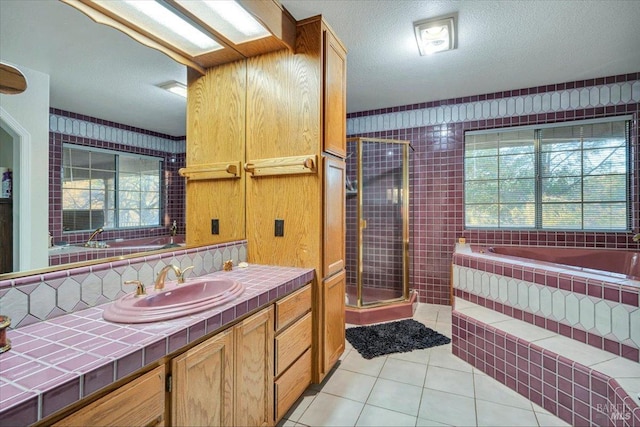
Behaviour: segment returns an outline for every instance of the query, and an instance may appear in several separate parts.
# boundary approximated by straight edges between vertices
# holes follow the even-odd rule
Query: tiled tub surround
[[[152,284],[158,272],[166,265],[173,264],[183,269],[193,265],[193,270],[187,273],[187,277],[199,276],[221,270],[224,261],[233,259],[234,265],[247,259],[246,241],[238,241],[225,244],[183,249],[116,261],[28,276],[14,279],[0,280],[0,312],[12,318],[12,327],[20,327],[112,301],[132,291],[133,287],[122,283],[128,280],[139,280],[147,286]],[[169,273],[170,280],[173,273]]]
[[[566,266],[521,258],[502,256],[487,252],[473,252],[470,245],[457,244],[453,259],[453,276],[452,281],[456,296],[496,311],[634,361],[640,362],[640,315],[639,302],[640,282],[619,274],[603,272],[597,275],[595,271],[587,272]]]
[[[632,232],[613,232],[494,230],[464,230],[464,185],[463,181],[464,135],[466,131],[563,122],[586,119],[627,115],[633,115],[631,134],[632,152],[632,170],[640,170],[638,127],[638,113],[640,109],[640,71],[629,74],[553,84],[505,91],[348,114],[347,135],[410,140],[415,151],[410,150],[410,269],[410,287],[419,291],[421,303],[450,304],[450,286],[451,246],[459,237],[466,237],[469,242],[494,244],[614,248],[632,248],[637,250],[640,246],[631,240]],[[632,195],[633,229],[640,227],[639,175],[632,177],[630,189]]]
[[[605,351],[597,349],[563,336],[466,301],[456,298],[455,309],[452,313],[452,350],[455,355],[572,425],[579,426],[640,426],[640,365]]]
[[[165,236],[131,239],[115,241],[106,241],[100,238],[100,242],[104,242],[110,247],[106,248],[85,248],[81,244],[65,246],[55,246],[49,249],[49,266],[53,266],[75,262],[79,262],[133,254],[138,253],[162,249],[163,246],[171,242],[172,237],[168,235]],[[173,241],[181,246],[184,246],[184,236],[176,236]]]
[[[213,274],[239,281],[245,285],[245,291],[236,300],[216,308],[183,318],[148,324],[114,324],[101,319],[104,306],[94,307],[9,331],[8,336],[12,341],[12,351],[0,355],[0,426],[28,425],[51,414],[176,351],[206,335],[213,334],[238,319],[267,305],[301,287],[314,278],[314,269],[251,265],[247,268],[235,268],[230,272],[219,271]]]

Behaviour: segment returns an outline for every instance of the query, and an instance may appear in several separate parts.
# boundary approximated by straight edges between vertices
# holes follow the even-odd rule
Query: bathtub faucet
[[[636,242],[640,242],[640,233],[636,233],[632,238],[633,241]]]
[[[90,247],[94,245],[92,245],[92,240],[96,235],[100,234],[104,231],[102,227],[98,227],[90,236],[89,239],[85,242],[84,246],[86,247]]]

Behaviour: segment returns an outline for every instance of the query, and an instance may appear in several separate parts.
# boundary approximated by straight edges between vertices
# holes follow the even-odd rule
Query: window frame
[[[469,230],[549,232],[629,232],[632,228],[633,219],[632,186],[635,172],[633,168],[633,154],[631,132],[632,115],[621,116],[543,124],[479,130],[465,132],[464,140],[463,159],[463,213],[464,229]],[[625,202],[625,215],[626,225],[625,229],[611,228],[584,228],[584,219],[580,228],[571,228],[559,227],[555,228],[543,227],[542,213],[544,204],[542,200],[543,195],[541,169],[542,143],[541,133],[548,129],[608,123],[622,122],[624,126],[625,148],[626,153],[625,176],[626,193]],[[467,180],[467,161],[474,157],[467,157],[468,136],[473,136],[533,130],[534,164],[535,173],[534,192],[535,203],[534,208],[534,223],[533,227],[503,226],[498,225],[482,226],[468,225],[468,206],[473,205],[467,203],[467,185],[474,180]],[[584,177],[590,175],[584,175],[584,157],[582,157],[580,165],[581,169],[580,180],[584,186]],[[583,208],[586,204],[583,197],[578,204]],[[497,184],[508,179],[502,179],[498,176],[496,180]],[[498,151],[494,159],[499,160],[500,155]],[[500,202],[495,203],[499,210]],[[584,218],[584,208],[582,210],[582,218]],[[584,152],[584,146],[580,151]]]
[[[114,227],[102,226],[106,230],[124,230],[151,229],[161,227],[165,209],[164,202],[164,183],[165,161],[163,157],[140,154],[129,152],[79,145],[69,142],[62,143],[61,175],[61,212],[65,211],[63,204],[64,194],[65,171],[66,167],[64,163],[64,150],[68,148],[75,150],[80,150],[95,153],[102,153],[115,156],[114,186],[113,190],[114,194]],[[138,159],[144,159],[157,161],[158,167],[158,214],[157,223],[153,225],[144,225],[120,226],[119,188],[120,186],[120,156]],[[62,233],[87,233],[96,229],[87,229],[65,230],[63,226]],[[90,167],[87,169],[91,170],[94,168]]]

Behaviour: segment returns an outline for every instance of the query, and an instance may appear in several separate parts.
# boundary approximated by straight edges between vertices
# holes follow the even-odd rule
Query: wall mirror
[[[53,234],[56,241],[83,241],[90,234],[76,235],[72,232],[62,230],[61,193],[62,171],[62,147],[58,153],[49,147],[76,143],[84,137],[104,141],[104,147],[111,149],[130,142],[131,137],[121,125],[146,131],[140,138],[144,154],[154,156],[157,148],[152,140],[159,138],[166,155],[162,158],[165,168],[162,173],[177,171],[184,156],[186,125],[186,99],[159,87],[170,81],[186,82],[187,69],[162,53],[144,46],[119,31],[94,22],[82,13],[59,1],[33,0],[24,2],[0,1],[0,61],[23,70],[30,85],[21,95],[0,95],[0,162],[13,169],[13,209],[18,210],[18,224],[12,224],[15,238],[13,254],[19,261],[13,263],[14,268],[0,273],[0,279],[51,269],[48,264],[49,234],[59,224],[62,235]],[[178,219],[178,228],[184,231],[184,216],[174,213],[184,209],[184,200],[176,200],[180,192],[164,192],[160,220],[155,235],[169,237],[174,216]],[[126,238],[135,235],[135,226],[117,235],[105,227],[101,240]],[[60,141],[52,141],[49,129],[58,126],[65,132]],[[42,153],[61,157],[46,174],[50,161]],[[141,246],[130,255],[148,252],[149,246]],[[87,122],[96,125],[96,133],[89,133]],[[111,132],[119,138],[116,142],[108,139]],[[48,217],[43,214],[45,207],[50,210]],[[22,131],[27,137],[20,139]]]

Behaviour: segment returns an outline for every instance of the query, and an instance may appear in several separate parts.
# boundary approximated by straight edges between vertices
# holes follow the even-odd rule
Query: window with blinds
[[[630,229],[629,165],[630,121],[625,119],[577,122],[570,125],[498,130],[490,132],[469,132],[465,138],[464,176],[465,183],[465,227],[470,228],[576,230],[604,230],[621,231]]]
[[[63,226],[64,231],[92,230],[101,227],[112,229],[117,228],[148,227],[160,225],[161,215],[161,188],[162,160],[158,158],[64,144],[63,149],[63,173],[62,192]]]

